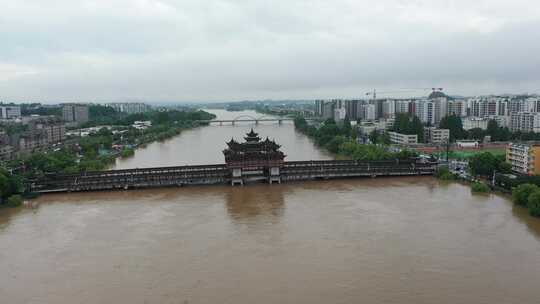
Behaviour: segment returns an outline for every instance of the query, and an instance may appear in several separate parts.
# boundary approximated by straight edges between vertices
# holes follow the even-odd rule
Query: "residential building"
[[[72,125],[76,125],[81,124],[88,122],[89,118],[89,110],[87,105],[75,104],[64,104],[62,108],[62,112],[64,121]]]
[[[31,130],[18,135],[12,136],[12,142],[20,153],[29,153],[40,150],[45,149],[48,145],[48,139],[47,134],[45,130]]]
[[[359,118],[363,120],[375,120],[376,118],[376,106],[373,104],[364,104],[359,107]]]
[[[434,104],[434,125],[438,125],[442,119],[443,118],[448,115],[448,99],[445,97],[438,97],[440,98],[435,98],[433,102]]]
[[[337,122],[341,122],[347,118],[347,112],[345,108],[343,107],[337,107],[339,108],[335,108],[334,113],[333,119]]]
[[[20,106],[10,106],[0,105],[0,119],[13,119],[20,118],[21,116],[21,110]]]
[[[536,133],[540,132],[540,113],[521,112],[511,114],[509,127],[512,132],[518,132],[516,131],[527,132],[534,132]]]
[[[106,105],[113,108],[118,112],[129,114],[132,114],[148,112],[150,110],[150,106],[144,103],[110,103]]]
[[[58,118],[51,117],[49,118],[44,118],[37,120],[32,121],[30,124],[30,128],[36,130],[43,130],[47,136],[47,140],[48,144],[53,144],[61,142],[66,139],[66,129],[64,123]]]
[[[416,135],[411,135],[394,132],[388,132],[388,133],[390,137],[390,142],[394,144],[407,145],[413,144],[417,144],[418,142],[418,136]]]
[[[438,144],[447,143],[449,140],[450,134],[450,130],[448,129],[440,129],[433,127],[428,127],[424,129],[425,133],[425,138],[426,142],[431,143]]]
[[[530,144],[512,143],[508,145],[506,152],[506,160],[511,166],[513,172],[529,175],[536,175],[540,174],[540,144]]]
[[[358,119],[358,108],[361,101],[357,100],[346,100],[345,103],[346,115],[348,119],[352,121]]]
[[[12,157],[14,150],[13,146],[11,145],[9,136],[4,132],[0,130],[0,161],[7,161],[12,159]]]
[[[324,116],[323,115],[324,105],[325,101],[323,100],[315,100],[315,110],[314,112],[315,116],[320,117]]]
[[[448,113],[449,115],[453,115],[461,117],[465,117],[467,114],[467,105],[465,101],[463,100],[457,100],[450,102],[448,105]]]

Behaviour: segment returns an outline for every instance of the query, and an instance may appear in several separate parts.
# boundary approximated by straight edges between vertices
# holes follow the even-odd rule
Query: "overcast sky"
[[[215,101],[253,99],[305,99],[361,96],[374,88],[381,92],[404,92],[396,95],[428,95],[424,87],[443,87],[448,94],[473,95],[495,93],[540,93],[540,2],[536,0],[370,0],[41,0],[0,0],[0,101],[112,101],[133,100],[158,101]]]

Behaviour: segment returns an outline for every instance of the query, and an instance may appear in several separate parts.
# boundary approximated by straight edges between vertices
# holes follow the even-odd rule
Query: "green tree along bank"
[[[19,194],[23,191],[23,186],[22,180],[20,176],[10,174],[6,169],[0,167],[0,208],[5,206],[10,207],[14,207],[18,206],[22,203],[22,199]]]
[[[473,175],[477,175],[481,176],[490,177],[496,172],[501,173],[511,173],[511,165],[506,162],[504,155],[495,156],[495,155],[489,152],[486,152],[475,155],[469,159],[469,164],[470,170]]]
[[[342,125],[338,125],[332,120],[327,120],[318,127],[308,124],[306,120],[301,117],[297,117],[294,121],[296,129],[314,139],[315,143],[333,153],[356,160],[364,160],[368,161],[379,160],[383,160],[406,159],[417,155],[415,153],[405,149],[400,152],[390,152],[386,146],[382,145],[363,145],[356,142],[356,134],[353,130],[349,121],[345,120]]]
[[[521,206],[527,207],[529,211],[529,214],[536,217],[540,217],[540,187],[532,184],[523,184],[516,187],[512,189],[512,197],[515,204]]]

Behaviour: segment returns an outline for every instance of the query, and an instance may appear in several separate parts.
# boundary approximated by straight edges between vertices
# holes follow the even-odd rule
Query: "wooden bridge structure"
[[[39,193],[60,192],[96,191],[121,189],[125,190],[140,188],[200,185],[234,184],[233,180],[239,177],[233,177],[232,170],[225,164],[216,164],[214,165],[184,166],[145,168],[86,172],[78,174],[50,174],[30,181],[28,185],[30,191]],[[413,160],[375,161],[332,160],[314,161],[290,161],[284,162],[277,176],[268,170],[255,171],[241,176],[242,184],[256,181],[277,182],[304,181],[304,180],[350,178],[389,176],[406,176],[433,175],[437,167],[436,163]]]

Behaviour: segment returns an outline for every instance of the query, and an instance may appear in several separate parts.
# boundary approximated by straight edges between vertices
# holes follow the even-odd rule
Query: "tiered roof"
[[[260,137],[252,130],[244,136],[245,142],[239,143],[232,138],[227,144],[228,148],[223,151],[225,157],[225,161],[229,164],[232,162],[253,161],[283,161],[285,156],[283,152],[279,150],[282,147],[274,141],[269,139],[268,137],[263,141],[261,141]]]

